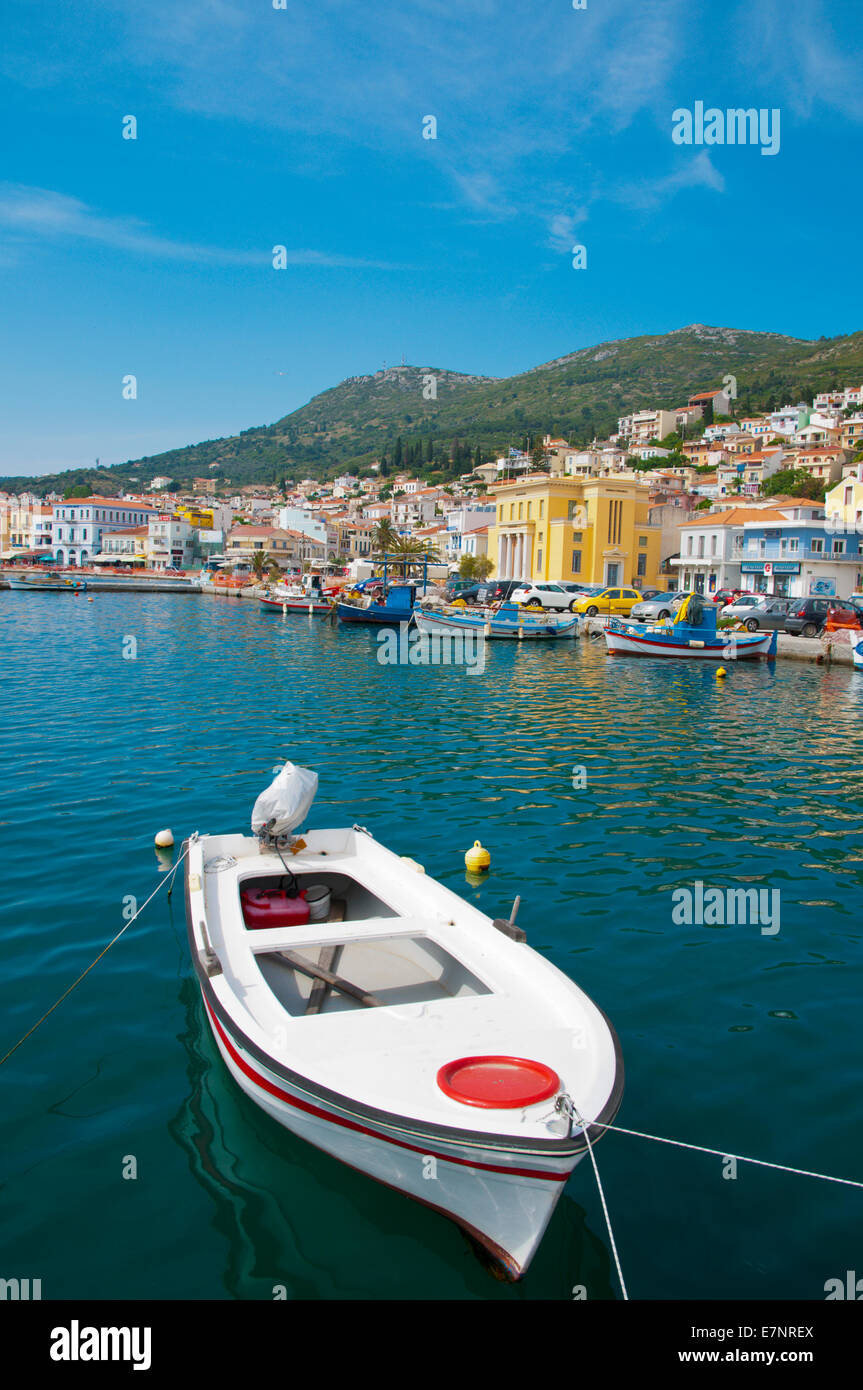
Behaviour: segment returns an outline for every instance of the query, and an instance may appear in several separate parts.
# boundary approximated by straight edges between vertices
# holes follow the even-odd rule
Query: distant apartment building
[[[689,399],[688,404],[699,406],[706,411],[712,410],[713,416],[722,415],[727,415],[731,413],[732,398],[726,389],[722,387],[693,394]]]
[[[669,434],[676,431],[676,416],[674,411],[661,410],[645,410],[633,413],[631,417],[631,431],[630,435],[631,453],[638,445],[646,445],[653,441],[659,442]]]
[[[846,455],[840,447],[802,447],[797,451],[793,466],[808,473],[810,477],[828,484],[833,484],[841,479],[843,466],[846,461]]]

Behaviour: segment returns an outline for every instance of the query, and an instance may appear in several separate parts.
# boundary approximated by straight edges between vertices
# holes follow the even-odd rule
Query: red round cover
[[[458,1059],[441,1067],[437,1074],[437,1085],[450,1097],[464,1104],[487,1108],[518,1108],[544,1101],[556,1093],[560,1086],[559,1076],[544,1063],[510,1056],[477,1056]]]

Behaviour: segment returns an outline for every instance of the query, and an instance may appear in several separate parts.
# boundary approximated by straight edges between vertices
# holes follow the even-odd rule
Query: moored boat
[[[674,619],[655,624],[634,622],[617,618],[610,619],[604,633],[609,654],[669,658],[705,660],[736,660],[775,656],[777,645],[777,631],[753,634],[717,630],[717,614],[715,604],[705,605],[697,595],[691,595],[683,603]]]
[[[417,608],[414,617],[419,630],[430,634],[467,633],[492,639],[519,640],[578,638],[580,630],[580,619],[572,614],[540,613],[529,612],[513,603],[505,602],[496,607],[475,612],[466,609],[458,610],[454,608],[434,609]]]
[[[295,582],[277,585],[264,594],[259,596],[259,601],[265,609],[286,612],[311,613],[323,613],[331,610],[331,600],[324,595],[321,575],[305,574]]]
[[[9,575],[7,576],[10,589],[29,592],[80,592],[86,590],[88,584],[83,580],[66,577],[55,571],[44,573]]]
[[[186,845],[186,905],[190,948],[209,1023],[225,1064],[239,1086],[277,1122],[345,1163],[450,1217],[487,1251],[510,1278],[527,1270],[569,1175],[616,1114],[622,1094],[623,1068],[617,1036],[603,1013],[574,982],[528,946],[513,922],[493,921],[383,846],[360,826],[292,834],[305,820],[317,787],[317,775],[288,764],[254,806],[251,835],[193,835]]]

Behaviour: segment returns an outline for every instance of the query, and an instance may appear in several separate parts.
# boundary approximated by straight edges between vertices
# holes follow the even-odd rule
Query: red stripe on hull
[[[544,1170],[534,1170],[492,1165],[435,1152],[426,1147],[421,1147],[384,1135],[358,1123],[332,1114],[297,1097],[277,1086],[252,1068],[234,1047],[209,1005],[208,1000],[203,1000],[213,1026],[233,1060],[242,1072],[259,1087],[286,1103],[315,1117],[419,1154],[457,1165],[508,1175],[563,1183],[568,1179],[569,1172],[561,1174]]]

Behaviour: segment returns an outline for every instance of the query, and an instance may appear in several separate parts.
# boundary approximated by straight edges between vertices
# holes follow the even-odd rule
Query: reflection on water
[[[5,593],[1,815],[7,850],[0,922],[0,1011],[10,1043],[42,1014],[120,928],[125,897],[143,902],[158,880],[154,833],[241,830],[274,765],[290,757],[321,774],[313,825],[361,824],[492,916],[507,915],[516,894],[530,943],[579,981],[614,1020],[628,1074],[622,1125],[829,1173],[863,1177],[854,1136],[861,1131],[859,1016],[863,871],[861,674],[799,663],[729,664],[725,682],[706,666],[609,659],[599,644],[492,644],[482,678],[458,668],[380,667],[374,634],[260,612],[255,604],[172,596],[97,595],[93,605]],[[248,1101],[231,1082],[203,1025],[181,928],[182,903],[161,896],[8,1064],[1,1201],[7,1259],[44,1280],[45,1296],[271,1297],[274,1283],[308,1297],[566,1297],[582,1282],[592,1297],[615,1296],[602,1214],[589,1168],[576,1170],[525,1283],[513,1291],[488,1278],[455,1226],[296,1141]],[[856,1198],[835,1186],[744,1170],[730,1183],[713,1161],[612,1134],[596,1150],[632,1297],[822,1297],[825,1279],[855,1263]],[[671,892],[694,882],[781,890],[781,932],[771,939],[750,928],[673,924]],[[466,880],[463,852],[479,837],[492,854],[489,874]],[[140,1156],[138,1183],[118,1180],[127,1153]],[[138,660],[121,658],[126,634],[136,635]],[[573,787],[573,766],[585,768],[584,789]]]

